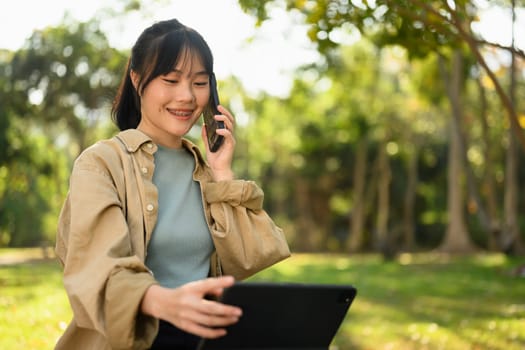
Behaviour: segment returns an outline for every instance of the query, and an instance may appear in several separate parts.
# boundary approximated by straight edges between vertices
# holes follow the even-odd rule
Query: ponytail
[[[113,104],[111,113],[113,122],[117,125],[120,130],[125,130],[137,127],[141,119],[140,104],[140,98],[131,80],[130,74],[131,70],[131,57],[128,61],[127,67],[123,76]]]

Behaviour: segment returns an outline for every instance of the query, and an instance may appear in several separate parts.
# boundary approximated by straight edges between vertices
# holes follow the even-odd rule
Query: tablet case
[[[356,295],[356,289],[351,285],[279,283],[238,282],[233,286],[225,290],[220,300],[224,303],[238,306],[242,308],[243,314],[239,322],[227,328],[228,334],[222,338],[205,340],[201,339],[197,350],[287,350],[291,349],[312,350],[328,350],[332,341],[347,313]]]

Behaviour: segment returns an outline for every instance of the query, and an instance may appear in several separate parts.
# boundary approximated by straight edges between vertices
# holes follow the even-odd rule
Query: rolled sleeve
[[[205,199],[209,208],[211,218],[210,223],[212,236],[223,273],[232,275],[238,279],[244,279],[269,266],[289,256],[290,252],[283,232],[272,220],[263,208],[263,191],[252,181],[235,180],[222,182],[208,183],[205,188]]]
[[[263,206],[264,194],[262,190],[253,181],[239,180],[232,180],[234,181],[212,182],[207,183],[204,189],[206,201],[211,204],[216,203],[227,203],[232,206],[242,206],[252,210],[261,210]]]

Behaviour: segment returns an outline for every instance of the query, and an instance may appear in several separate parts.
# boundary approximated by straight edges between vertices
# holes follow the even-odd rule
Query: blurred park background
[[[222,101],[237,117],[235,170],[238,177],[256,180],[265,191],[265,208],[283,229],[297,258],[284,262],[261,277],[277,280],[305,280],[354,284],[360,289],[354,310],[359,324],[345,323],[348,339],[339,341],[339,349],[520,349],[525,347],[525,166],[525,0],[237,0],[216,11],[219,1],[193,1],[195,22],[186,21],[182,9],[191,1],[148,0],[118,0],[102,3],[85,19],[57,7],[52,9],[62,15],[57,23],[33,29],[17,47],[0,48],[0,249],[0,289],[0,310],[12,313],[22,305],[43,305],[30,286],[45,283],[62,310],[68,310],[56,262],[44,259],[42,263],[9,258],[38,247],[38,258],[52,257],[57,218],[67,190],[71,163],[85,147],[116,132],[108,113],[134,39],[147,24],[173,16],[209,36],[212,50],[219,52],[226,46],[228,53],[217,55],[217,71],[229,61],[229,70],[219,71],[219,90]],[[61,319],[48,323],[59,330],[70,314],[55,315],[55,303],[45,311]],[[17,327],[7,313],[1,312],[0,333]],[[462,332],[466,334],[453,346],[434,334],[444,328],[447,340]],[[19,342],[28,337],[22,335],[7,348],[47,348]],[[385,310],[386,306],[405,313],[406,324]],[[446,303],[455,314],[432,319]],[[235,48],[257,48],[239,61]],[[432,277],[442,284],[432,299]],[[232,44],[239,31],[246,33],[238,47]],[[243,30],[237,29],[233,14],[242,20]],[[198,129],[189,136],[200,144]],[[413,304],[423,294],[427,303]],[[267,79],[260,89],[255,78]],[[181,14],[168,6],[176,2]],[[131,27],[131,42],[124,37]],[[465,309],[474,314],[463,319]]]

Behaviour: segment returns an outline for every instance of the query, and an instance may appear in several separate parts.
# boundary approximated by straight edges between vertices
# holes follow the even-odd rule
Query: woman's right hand
[[[224,289],[234,284],[234,278],[230,276],[224,276],[215,278],[209,278],[188,283],[180,287],[173,289],[165,288],[159,285],[153,285],[147,289],[142,300],[141,309],[143,313],[171,323],[180,329],[198,336],[206,338],[216,338],[226,335],[225,327],[237,322],[243,311],[237,307],[206,299],[208,295],[219,297]]]
[[[236,143],[234,133],[235,120],[230,111],[221,105],[217,107],[221,114],[214,116],[216,120],[224,122],[224,128],[217,129],[216,133],[224,137],[223,143],[216,152],[211,152],[207,140],[206,128],[203,125],[202,129],[201,136],[204,141],[206,149],[206,158],[211,169],[214,181],[226,181],[233,180],[234,176],[232,169],[233,156]]]

